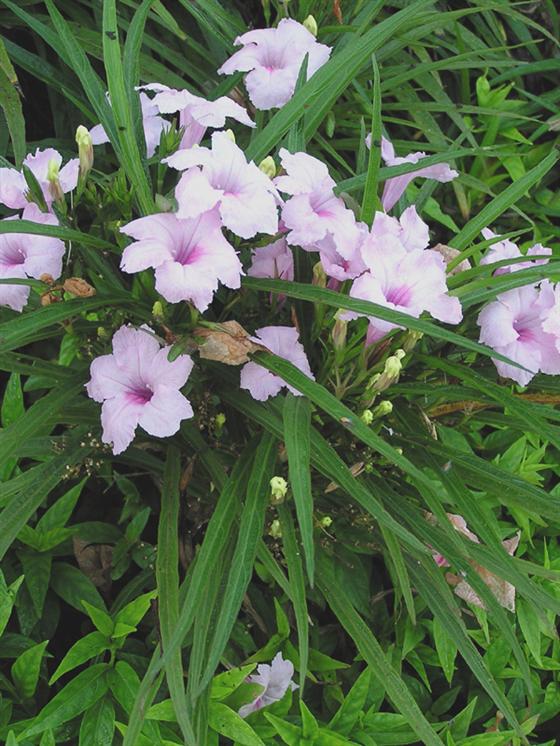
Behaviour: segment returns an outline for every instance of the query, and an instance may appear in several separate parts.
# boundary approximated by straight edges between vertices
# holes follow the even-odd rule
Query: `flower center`
[[[144,405],[148,403],[151,399],[153,395],[152,389],[147,385],[140,384],[132,389],[128,390],[128,397],[131,403]]]
[[[410,287],[405,285],[390,289],[386,296],[387,300],[397,306],[407,306],[410,301],[411,292]]]
[[[187,244],[180,247],[180,248],[175,256],[175,261],[184,266],[186,266],[195,263],[199,259],[203,252],[202,248],[196,245]]]
[[[534,341],[534,335],[533,331],[530,327],[524,326],[524,321],[515,319],[513,323],[513,328],[518,333],[518,342],[530,342]]]
[[[8,247],[8,249],[2,252],[2,254],[0,257],[0,262],[3,266],[8,267],[20,266],[24,264],[26,260],[26,257],[24,253],[21,249],[13,247]]]

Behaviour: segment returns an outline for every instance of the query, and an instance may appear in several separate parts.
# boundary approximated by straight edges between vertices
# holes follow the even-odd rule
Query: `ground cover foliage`
[[[1,240],[50,241],[48,251],[60,251],[58,276],[3,273],[0,283],[0,365],[3,383],[0,440],[0,740],[8,744],[246,744],[485,744],[556,744],[560,713],[559,648],[555,620],[560,607],[559,378],[538,373],[525,388],[514,382],[531,361],[480,344],[479,313],[506,292],[534,292],[559,278],[558,116],[559,14],[553,2],[413,2],[297,0],[282,2],[0,0],[0,150],[4,179],[2,217],[21,215],[17,192],[7,192],[28,153],[55,147],[66,163],[80,154],[80,179],[67,189],[58,165],[41,179],[29,160],[20,178],[33,204],[20,220],[0,220]],[[256,127],[228,118],[237,147],[269,178],[290,162],[279,153],[308,153],[329,168],[339,205],[370,228],[388,181],[418,168],[381,159],[381,137],[389,138],[398,157],[423,150],[427,166],[450,168],[459,174],[450,181],[414,178],[390,211],[397,218],[413,205],[448,263],[446,297],[459,299],[463,319],[442,324],[425,304],[412,317],[379,300],[354,294],[351,275],[326,277],[316,249],[282,248],[293,260],[293,274],[247,272],[271,235],[242,227],[221,203],[222,257],[241,262],[246,274],[210,290],[209,305],[191,287],[189,301],[175,302],[151,268],[122,270],[121,254],[135,242],[121,229],[140,217],[191,210],[201,183],[183,199],[176,184],[186,176],[161,162],[184,146],[185,125],[173,111],[160,125],[151,152],[136,86],[155,82],[214,101],[225,95],[247,110]],[[130,338],[129,356],[148,338],[166,347],[157,380],[184,366],[167,419],[185,411],[170,438],[142,418],[131,445],[117,448],[117,433],[100,420],[100,402],[112,398],[95,388],[92,361],[111,354],[114,334],[125,325],[148,325],[155,334]],[[276,26],[286,16],[307,25],[332,52],[306,81],[313,54],[302,55],[287,104],[256,111],[243,84],[244,71],[223,75],[216,72],[235,51],[234,39],[248,29]],[[279,349],[255,330],[278,325],[298,330],[299,340]],[[274,396],[255,398],[254,383],[269,372],[291,386]],[[232,136],[207,133],[201,145],[233,149]],[[110,142],[92,147],[86,131],[101,123]],[[489,251],[506,241],[521,247],[489,260]],[[275,659],[279,690],[262,690]],[[313,380],[293,354],[301,342]],[[519,261],[532,246],[537,261]]]

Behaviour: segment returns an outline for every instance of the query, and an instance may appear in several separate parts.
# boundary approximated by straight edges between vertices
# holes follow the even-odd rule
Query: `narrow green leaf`
[[[379,69],[374,54],[372,58],[373,74],[373,93],[371,127],[371,139],[365,188],[362,204],[361,218],[368,226],[372,226],[375,211],[382,208],[378,195],[378,176],[381,160],[381,140],[382,132],[381,109],[381,91]]]
[[[10,135],[16,164],[18,167],[26,155],[25,124],[20,95],[18,89],[18,80],[2,40],[0,38],[0,106],[3,110]]]
[[[107,637],[97,630],[86,635],[78,640],[68,651],[53,674],[48,685],[53,685],[61,676],[104,652],[109,646],[110,642]]]
[[[264,742],[260,738],[249,724],[235,712],[224,704],[219,702],[211,702],[209,709],[209,724],[212,729],[241,746],[265,746]]]

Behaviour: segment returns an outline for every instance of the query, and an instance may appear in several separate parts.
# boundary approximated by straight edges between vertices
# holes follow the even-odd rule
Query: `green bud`
[[[279,476],[274,476],[270,481],[271,495],[273,502],[282,502],[285,497],[287,493],[288,488],[288,484],[284,478]]]
[[[93,165],[94,159],[94,155],[92,139],[88,130],[85,126],[81,125],[77,127],[75,139],[78,146],[78,150],[80,165],[80,175],[83,179],[89,172]]]
[[[163,318],[164,314],[164,311],[162,302],[158,300],[154,302],[152,309],[152,315],[157,318]]]
[[[49,187],[52,198],[56,201],[64,201],[64,194],[59,178],[59,173],[60,165],[54,158],[48,161],[47,176],[47,180],[49,183]]]
[[[360,417],[360,418],[364,424],[368,426],[373,422],[374,418],[373,412],[369,409],[365,409],[362,413]]]
[[[318,30],[318,26],[316,21],[313,15],[308,15],[306,19],[304,20],[302,25],[314,36],[317,36]]]
[[[217,431],[221,430],[224,426],[226,422],[226,415],[221,412],[216,414],[215,419],[215,427]]]
[[[314,265],[313,269],[313,273],[312,284],[319,287],[325,288],[327,283],[327,277],[321,262],[319,262]]]
[[[104,327],[100,326],[97,329],[97,335],[100,339],[108,337],[108,333]]]
[[[406,335],[403,341],[403,349],[405,353],[409,353],[416,345],[419,340],[423,338],[423,333],[421,332],[410,330]]]
[[[321,519],[319,523],[320,523],[321,527],[325,528],[325,529],[330,527],[332,525],[333,521],[333,520],[330,516],[326,515]]]
[[[399,379],[402,368],[402,359],[406,354],[404,350],[398,349],[395,353],[387,358],[383,371],[372,385],[372,389],[376,392],[382,392],[398,381]]]
[[[276,165],[273,157],[269,155],[262,160],[259,165],[259,169],[267,176],[271,179],[275,177],[277,172]]]
[[[276,539],[282,537],[282,533],[280,521],[278,519],[274,519],[271,524],[268,533],[271,537]]]
[[[376,419],[387,415],[391,413],[393,409],[393,405],[391,401],[387,400],[383,400],[373,409],[372,413],[372,417]]]
[[[333,327],[331,335],[333,343],[333,345],[336,350],[340,350],[344,348],[346,342],[346,338],[348,322],[339,318],[338,319],[338,314],[335,323]]]

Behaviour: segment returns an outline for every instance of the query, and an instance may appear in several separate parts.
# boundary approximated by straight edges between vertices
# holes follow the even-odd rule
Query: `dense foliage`
[[[560,609],[559,377],[559,294],[558,89],[560,16],[554,2],[327,0],[177,0],[0,0],[0,296],[0,365],[4,386],[0,416],[0,741],[21,745],[302,744],[554,745],[560,716],[559,643],[554,620]],[[290,39],[282,88],[267,84],[268,54],[233,42],[247,30],[269,27],[299,35]],[[233,206],[228,179],[237,181]]]

